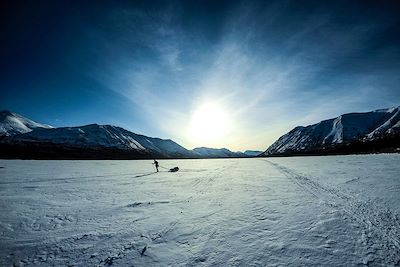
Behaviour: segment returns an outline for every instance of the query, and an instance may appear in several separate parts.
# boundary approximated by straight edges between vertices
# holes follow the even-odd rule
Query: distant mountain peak
[[[192,151],[200,157],[206,158],[210,158],[229,157],[246,157],[247,155],[243,154],[245,153],[237,152],[233,152],[226,148],[216,148],[200,147],[196,147],[198,148],[194,148]]]
[[[259,155],[264,151],[252,150],[247,150],[242,153],[246,154],[248,156],[254,157]]]
[[[10,136],[23,133],[26,133],[38,128],[52,128],[52,126],[35,122],[20,115],[3,109],[0,113],[0,136]]]
[[[337,152],[339,148],[351,152],[350,144],[358,143],[358,150],[360,146],[369,147],[368,143],[379,142],[383,144],[378,144],[371,148],[367,148],[372,150],[381,148],[381,146],[389,146],[388,141],[384,143],[383,139],[388,140],[388,138],[396,138],[400,139],[400,107],[392,107],[394,108],[381,109],[369,112],[349,113],[311,125],[305,127],[299,126],[282,136],[265,151],[262,155],[291,155],[296,154],[319,153]]]
[[[13,115],[13,113],[7,110],[2,110],[0,111],[0,115],[1,117],[5,116],[9,116]]]
[[[173,141],[169,139],[165,140],[137,134],[120,127],[112,125],[100,125],[96,123],[82,126],[53,128],[50,126],[38,123],[11,112],[7,111],[3,111],[0,115],[2,116],[0,123],[0,133],[4,136],[0,140],[0,157],[23,158],[118,158],[126,159],[143,158],[191,158],[196,157],[195,153],[186,149]]]
[[[390,113],[396,111],[396,110],[400,110],[400,106],[394,106],[394,107],[383,109],[378,109],[373,112],[386,112]]]

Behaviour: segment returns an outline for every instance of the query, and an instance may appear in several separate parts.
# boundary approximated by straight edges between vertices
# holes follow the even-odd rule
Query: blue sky
[[[137,133],[164,138],[170,138],[188,148],[199,146],[226,147],[233,150],[255,149],[264,150],[281,135],[298,125],[307,125],[348,112],[364,111],[400,105],[400,8],[396,1],[351,1],[263,1],[102,1],[79,3],[75,1],[12,1],[2,10],[0,80],[1,93],[0,108],[14,111],[37,121],[57,126],[69,126],[93,123],[118,125]],[[199,107],[210,102],[218,105],[229,119],[229,127],[215,140],[196,139],[190,133],[194,114]]]

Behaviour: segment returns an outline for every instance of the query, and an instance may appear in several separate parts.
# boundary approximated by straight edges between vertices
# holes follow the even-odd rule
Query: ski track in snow
[[[381,249],[380,253],[385,253],[381,256],[386,261],[379,263],[388,266],[394,265],[396,266],[400,265],[400,220],[399,215],[394,213],[388,209],[380,206],[372,202],[363,202],[346,193],[319,183],[310,177],[302,175],[284,166],[266,159],[265,161],[274,166],[300,187],[325,204],[342,212],[363,227],[363,235],[368,246],[378,245]],[[359,180],[359,176],[349,181]],[[365,264],[373,263],[373,259]]]
[[[165,165],[178,166],[182,169],[178,173],[152,172],[151,161],[61,161],[1,161],[0,180],[0,251],[0,266],[226,266],[400,266],[400,219],[397,210],[392,210],[371,196],[361,197],[348,188],[365,191],[365,176],[357,171],[357,165],[347,164],[348,158],[337,157],[327,158],[328,167],[319,164],[313,165],[301,158],[292,159],[311,169],[304,173],[295,165],[278,158],[266,159],[183,160],[175,162],[166,161]],[[393,155],[387,161],[384,156],[356,157],[349,158],[366,164],[373,160],[398,174],[397,156]],[[328,182],[326,177],[334,168],[330,166],[334,160],[341,162],[343,177],[335,177],[336,186]],[[393,190],[393,195],[400,190],[399,183],[393,178],[394,183],[385,185],[384,190]],[[314,175],[312,171],[321,169],[321,177]],[[394,203],[398,203],[397,197],[390,197]]]

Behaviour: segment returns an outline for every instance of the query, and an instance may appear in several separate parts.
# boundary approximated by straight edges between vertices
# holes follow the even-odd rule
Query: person
[[[158,170],[159,165],[158,161],[154,159],[154,163],[153,164],[155,165],[157,173],[158,171],[159,173],[159,168]]]

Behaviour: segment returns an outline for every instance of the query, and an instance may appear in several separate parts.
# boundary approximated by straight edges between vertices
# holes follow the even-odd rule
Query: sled
[[[169,169],[169,172],[176,172],[180,169],[178,167],[174,167],[174,168]]]

